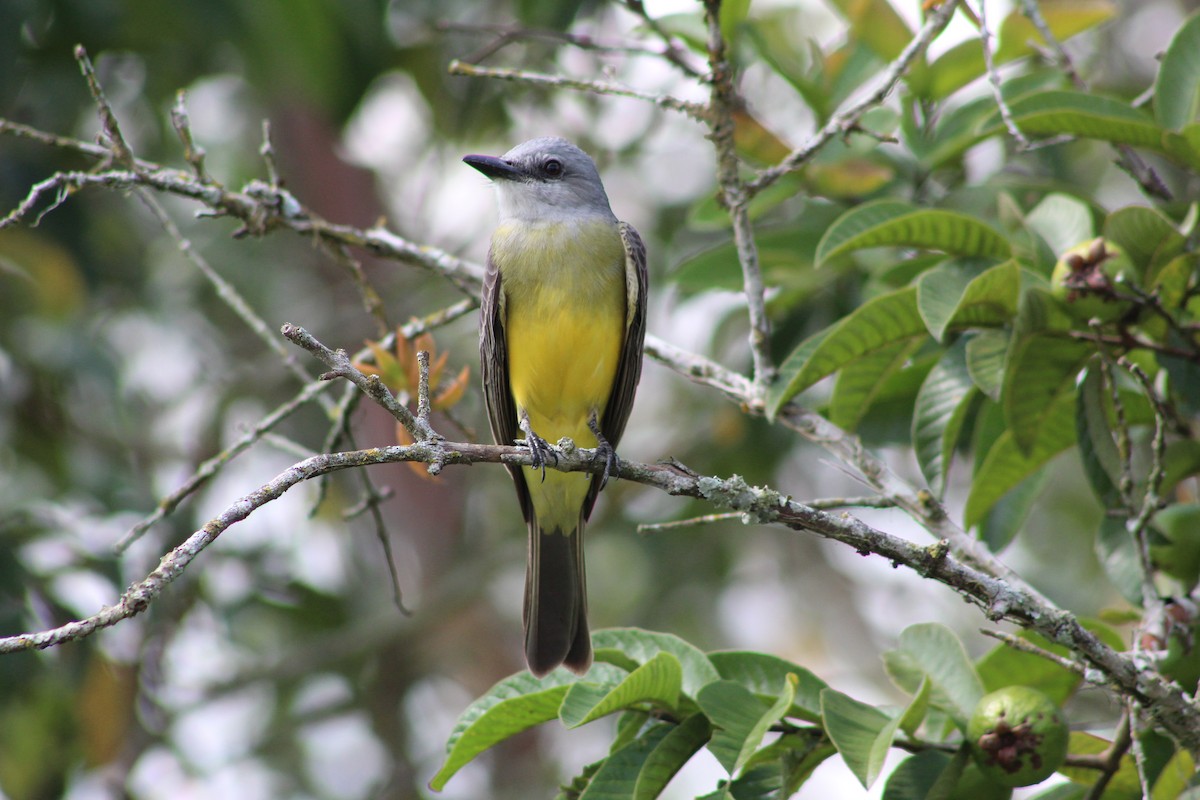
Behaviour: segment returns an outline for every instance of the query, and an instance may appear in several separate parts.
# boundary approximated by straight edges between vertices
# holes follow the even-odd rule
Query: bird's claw
[[[604,460],[604,469],[601,475],[600,487],[601,491],[606,485],[610,477],[615,478],[619,472],[619,459],[615,450],[602,433],[598,424],[595,413],[589,418],[588,427],[597,439],[596,456]]]
[[[525,435],[524,440],[517,440],[529,450],[532,468],[541,471],[541,481],[545,481],[547,463],[556,467],[558,463],[558,455],[545,440],[532,431],[527,419],[522,419],[520,428]]]

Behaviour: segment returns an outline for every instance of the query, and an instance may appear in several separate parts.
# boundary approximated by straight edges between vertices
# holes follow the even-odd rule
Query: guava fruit
[[[967,737],[971,753],[982,773],[996,783],[1008,787],[1019,787],[1038,783],[1050,776],[1064,763],[1068,750],[1069,728],[1061,711],[1049,697],[1032,687],[1010,686],[987,695],[979,701],[968,724]]]
[[[1085,321],[1095,318],[1104,323],[1113,322],[1131,311],[1132,303],[1118,297],[1117,290],[1121,283],[1133,280],[1135,273],[1134,265],[1122,248],[1100,236],[1072,247],[1061,255],[1051,274],[1052,292],[1066,303],[1068,309],[1078,320]]]

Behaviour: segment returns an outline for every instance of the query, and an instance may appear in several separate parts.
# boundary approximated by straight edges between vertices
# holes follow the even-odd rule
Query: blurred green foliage
[[[369,515],[343,516],[365,496],[361,475],[338,476],[323,497],[302,488],[224,535],[140,617],[75,645],[0,657],[0,790],[6,797],[230,797],[425,797],[458,714],[513,690],[538,710],[537,720],[497,715],[505,737],[561,714],[577,724],[604,699],[625,715],[597,741],[513,735],[488,759],[465,745],[445,797],[547,797],[572,773],[576,792],[630,775],[647,753],[681,766],[718,724],[712,751],[742,798],[808,786],[846,797],[873,779],[897,731],[951,744],[971,686],[1001,687],[1007,671],[1100,720],[1114,717],[1062,671],[983,643],[952,593],[804,538],[730,522],[635,538],[634,525],[712,511],[617,483],[605,493],[589,535],[591,616],[598,627],[638,625],[683,637],[659,658],[665,636],[610,630],[609,669],[592,687],[542,686],[517,672],[522,526],[502,469],[448,470],[432,484],[399,467],[370,474],[396,496],[381,506],[411,617],[398,613]],[[1114,503],[1115,397],[1122,400],[1143,492],[1153,411],[1132,379],[1105,393],[1093,349],[1069,338],[1089,329],[1047,283],[1068,231],[1119,241],[1169,313],[1110,322],[1109,335],[1143,337],[1177,354],[1127,347],[1173,409],[1163,494],[1179,504],[1156,517],[1151,547],[1167,591],[1195,590],[1196,360],[1196,219],[1198,19],[1173,0],[1120,5],[1102,0],[1042,0],[1050,28],[1076,48],[1096,92],[1076,92],[1057,65],[1041,63],[1030,23],[1018,11],[993,21],[1004,96],[1029,137],[1073,133],[1072,141],[1023,152],[1007,144],[974,29],[919,61],[891,102],[864,117],[865,134],[832,141],[810,164],[760,194],[752,207],[782,380],[772,389],[775,406],[799,396],[920,477],[1032,582],[1077,614],[1138,615],[1138,561]],[[461,183],[461,153],[502,152],[525,135],[563,132],[596,155],[619,214],[627,207],[650,246],[655,305],[650,331],[748,370],[742,282],[725,215],[715,199],[703,129],[627,102],[448,75],[448,61],[487,52],[488,62],[682,92],[698,88],[657,59],[519,38],[490,53],[500,32],[523,26],[657,45],[641,20],[618,3],[448,0],[174,0],[11,0],[0,4],[0,118],[91,141],[99,123],[71,49],[84,44],[138,157],[185,168],[169,112],[182,88],[213,176],[233,189],[265,176],[259,123],[269,118],[284,184],[305,204],[332,221],[368,226],[380,219],[406,237],[481,258],[492,214],[482,183]],[[41,629],[92,614],[218,511],[328,440],[329,411],[308,404],[212,479],[120,558],[110,547],[204,464],[301,387],[130,193],[74,192],[36,224],[0,230],[0,636]],[[788,5],[727,2],[720,17],[750,102],[737,116],[738,150],[749,166],[772,165],[871,83],[912,37],[918,2],[816,0]],[[641,461],[670,455],[702,473],[737,474],[803,498],[863,492],[813,447],[650,364],[626,444]],[[191,218],[198,207],[170,199],[164,204],[194,246],[273,330],[290,321],[351,352],[381,334],[338,259],[287,233],[233,240],[233,221]],[[392,326],[460,299],[456,289],[426,274],[356,252]],[[80,155],[7,135],[0,139],[0,214],[53,172],[94,166]],[[885,798],[917,796],[938,780],[980,780],[963,760],[924,755],[883,778]],[[1176,197],[1151,199],[1110,163],[1119,144],[1136,146]],[[434,333],[453,375],[477,358],[472,316]],[[338,447],[392,442],[392,420],[363,407]],[[704,31],[698,5],[658,17],[704,64]],[[1195,675],[1191,623],[1160,632],[1177,675]],[[900,717],[824,686],[835,675],[903,704]],[[711,792],[723,771],[690,765],[664,797]],[[470,390],[443,433],[486,428],[478,395]],[[1167,745],[1154,752],[1153,770],[1165,793],[1184,761]],[[1127,33],[1138,15],[1139,30],[1166,28],[1160,65]],[[942,627],[901,628],[933,617],[958,627],[967,651]],[[363,146],[352,143],[370,108],[383,108]],[[1074,752],[1098,752],[1096,738],[1073,738]],[[883,511],[873,524],[902,526],[901,517]],[[821,765],[838,749],[841,773]]]

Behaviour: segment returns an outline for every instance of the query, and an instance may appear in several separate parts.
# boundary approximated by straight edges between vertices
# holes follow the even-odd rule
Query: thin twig
[[[175,102],[171,110],[170,115],[172,126],[184,148],[184,159],[190,164],[197,179],[208,182],[212,180],[205,167],[204,162],[206,151],[195,142],[190,125],[190,118],[186,105],[186,95],[183,89],[177,91]]]
[[[1118,347],[1126,350],[1137,349],[1142,349],[1186,360],[1200,365],[1200,351],[1193,349],[1185,349],[1160,343],[1135,335],[1128,330],[1122,330],[1119,335],[1101,334],[1094,331],[1071,330],[1060,332],[1048,332],[1051,335]]]
[[[269,184],[272,188],[277,189],[281,186],[281,180],[271,134],[270,120],[264,119],[261,126],[262,136],[262,143],[259,148],[259,155],[263,160]]]
[[[391,488],[377,489],[369,479],[366,470],[359,470],[358,473],[362,478],[364,490],[364,498],[361,504],[363,510],[371,515],[374,527],[375,536],[381,547],[385,561],[388,567],[389,577],[393,592],[393,602],[402,615],[409,617],[413,615],[404,602],[401,584],[387,526],[380,507],[382,503],[392,496]]]
[[[229,190],[214,181],[204,181],[191,174],[136,158],[136,170],[114,169],[97,172],[62,171],[34,185],[20,203],[0,221],[0,229],[13,226],[31,216],[46,197],[54,195],[53,205],[37,214],[35,221],[64,202],[72,191],[88,187],[127,191],[139,186],[201,202],[212,211],[207,216],[229,216],[243,221],[245,232],[261,234],[280,227],[307,237],[317,237],[368,251],[376,255],[419,266],[447,279],[476,302],[483,277],[483,268],[435,247],[414,243],[381,227],[362,229],[328,222],[307,211],[292,196],[281,189],[272,189],[265,183],[252,181],[240,192]],[[107,149],[76,140],[44,133],[0,118],[0,132],[15,135],[102,159],[110,155]]]
[[[136,194],[175,243],[178,250],[195,266],[214,288],[218,296],[272,352],[279,356],[286,368],[303,383],[310,382],[313,376],[300,366],[293,352],[287,349],[276,334],[230,282],[225,280],[181,232],[154,195],[143,187],[138,187]]]
[[[928,18],[916,35],[884,72],[879,86],[866,97],[838,112],[804,145],[790,154],[777,165],[761,171],[746,186],[747,194],[752,197],[785,175],[803,167],[830,141],[855,128],[865,113],[884,102],[917,59],[948,24],[960,0],[945,0]]]
[[[847,508],[851,507],[883,509],[896,507],[897,503],[894,498],[881,495],[870,495],[866,496],[821,498],[807,501],[807,505],[817,509],[826,510],[837,508]]]
[[[155,510],[132,526],[112,548],[117,555],[124,552],[148,530],[175,510],[185,499],[196,491],[229,462],[248,449],[269,431],[328,387],[328,383],[315,381],[308,384],[296,395],[262,418],[233,443],[214,456],[204,461],[182,485],[159,500]]]
[[[428,424],[431,412],[430,383],[430,356],[428,351],[422,350],[417,352],[418,370],[418,379],[417,418]]]
[[[1120,769],[1121,761],[1131,746],[1132,740],[1129,708],[1127,706],[1114,733],[1114,738],[1104,753],[1098,754],[1104,758],[1100,767],[1102,774],[1089,789],[1083,800],[1101,800],[1110,782]]]
[[[707,110],[705,106],[668,95],[642,91],[607,81],[586,81],[524,70],[483,66],[464,62],[456,59],[450,62],[449,69],[450,74],[508,80],[557,88],[637,99],[652,103],[658,107],[679,112],[699,122],[704,122]]]
[[[325,373],[321,379],[339,377],[348,380],[374,400],[404,426],[417,442],[425,442],[441,438],[431,428],[427,420],[417,418],[390,392],[377,375],[367,375],[356,369],[344,350],[331,350],[302,328],[289,323],[282,326],[281,331],[285,338],[311,353],[331,368],[331,372]]]
[[[992,90],[995,101],[999,109],[1002,120],[1010,136],[1017,142],[1019,149],[1026,150],[1031,149],[1031,144],[1018,127],[1009,106],[1002,93],[1000,75],[994,60],[993,50],[991,46],[993,35],[987,25],[986,8],[986,0],[979,0],[979,9],[978,16],[980,32],[980,40],[985,62],[985,68]]]
[[[700,78],[700,71],[688,63],[684,54],[668,36],[665,40],[663,49],[645,45],[598,41],[590,35],[550,29],[536,28],[493,23],[466,23],[454,21],[439,21],[436,26],[439,30],[457,33],[491,35],[497,37],[485,50],[474,52],[468,60],[475,64],[511,43],[522,41],[542,41],[557,44],[566,44],[580,49],[606,53],[619,53],[633,55],[648,55],[663,58],[674,64],[690,77]]]
[[[664,531],[710,524],[736,519],[741,520],[744,516],[739,512],[725,512],[704,515],[685,519],[656,523],[645,523],[637,525],[636,532],[642,535]]]
[[[1149,778],[1146,755],[1142,743],[1142,738],[1139,731],[1140,723],[1139,705],[1134,698],[1126,697],[1126,714],[1130,722],[1131,740],[1130,751],[1133,758],[1139,783],[1142,793],[1143,800],[1151,800],[1151,782]]]
[[[1053,32],[1042,14],[1038,0],[1020,0],[1023,13],[1029,18],[1046,44],[1055,55],[1059,66],[1078,90],[1088,92],[1089,87],[1076,68],[1070,56]],[[1169,201],[1173,199],[1173,195],[1153,168],[1146,164],[1131,146],[1124,144],[1116,145],[1120,155],[1117,163],[1150,195]]]
[[[357,290],[362,301],[363,309],[375,323],[377,336],[383,337],[392,328],[386,313],[386,305],[367,277],[361,262],[351,254],[348,248],[343,244],[321,239],[321,247],[334,261],[344,268]]]
[[[293,397],[265,416],[221,452],[202,463],[189,478],[174,491],[160,499],[154,511],[131,527],[114,546],[114,552],[119,555],[148,530],[171,513],[189,496],[200,488],[226,464],[247,450],[268,432],[300,408],[330,388],[332,383],[321,380],[311,380]],[[400,331],[410,339],[454,320],[473,309],[476,304],[465,298],[451,306],[402,326]],[[345,432],[349,414],[363,395],[356,387],[347,383],[345,396],[334,404],[334,422],[321,450],[327,452],[336,449]],[[370,348],[364,348],[352,357],[352,361],[368,360],[374,356]],[[318,508],[322,496],[320,492],[313,508]],[[386,338],[383,346],[389,346],[394,339]],[[326,483],[321,482],[322,491]]]
[[[1150,550],[1148,527],[1151,519],[1161,508],[1160,492],[1165,475],[1165,437],[1167,413],[1159,396],[1148,376],[1138,365],[1122,355],[1116,362],[1134,378],[1153,407],[1155,428],[1151,446],[1151,465],[1140,507],[1131,504],[1127,528],[1137,547],[1142,577],[1143,606],[1147,620],[1158,620],[1165,612],[1162,599],[1154,580],[1155,569]]]
[[[1051,662],[1081,677],[1086,677],[1087,671],[1085,666],[1072,659],[1053,653],[1026,640],[1007,632],[984,628],[979,631],[985,636],[999,640],[1012,649],[1039,657]]]
[[[728,57],[727,48],[720,25],[720,0],[705,0],[705,13],[708,32],[707,42],[711,81],[708,121],[709,137],[716,151],[717,161],[717,180],[721,201],[730,215],[734,240],[743,277],[743,292],[746,297],[750,331],[749,342],[753,363],[753,387],[757,396],[765,397],[767,388],[776,375],[770,352],[770,323],[765,306],[765,288],[749,213],[751,194],[746,191],[741,175],[735,140],[735,114],[744,108],[745,102],[735,83],[734,66]]]
[[[87,84],[90,92],[99,112],[103,132],[108,141],[111,155],[117,163],[137,170],[136,161],[121,131],[119,123],[105,95],[97,77],[94,68],[85,48],[81,45],[76,45],[74,55]]]
[[[692,78],[702,78],[699,70],[692,66],[688,58],[688,51],[669,33],[662,26],[657,19],[650,16],[641,0],[625,0],[625,5],[634,13],[640,17],[647,27],[651,31],[661,39],[666,49],[662,56]]]

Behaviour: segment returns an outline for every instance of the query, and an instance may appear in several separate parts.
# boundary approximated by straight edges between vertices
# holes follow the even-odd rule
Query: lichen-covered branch
[[[1200,711],[1174,685],[1152,671],[1140,669],[1131,658],[1111,649],[1081,625],[1076,617],[956,558],[944,541],[925,547],[870,526],[847,513],[832,514],[810,507],[768,487],[752,487],[740,477],[702,476],[680,464],[644,464],[621,460],[618,477],[678,496],[694,498],[741,513],[748,522],[811,532],[844,544],[864,555],[877,555],[946,585],[983,610],[990,620],[1010,620],[1072,650],[1087,665],[1086,680],[1099,685],[1110,685],[1137,702],[1188,749],[1200,752]],[[44,631],[0,638],[0,654],[49,647],[86,636],[142,612],[220,534],[301,482],[335,471],[378,464],[415,461],[444,466],[496,463],[531,465],[527,448],[430,440],[406,446],[393,446],[319,455],[299,462],[253,492],[241,497],[164,557],[156,569],[124,593],[117,603],[90,617]],[[555,470],[600,472],[605,466],[594,450],[556,446]]]

